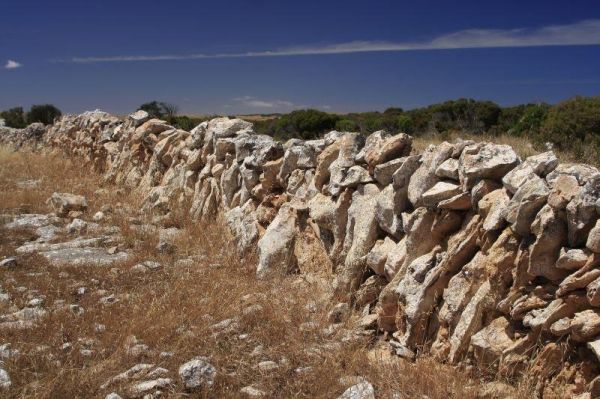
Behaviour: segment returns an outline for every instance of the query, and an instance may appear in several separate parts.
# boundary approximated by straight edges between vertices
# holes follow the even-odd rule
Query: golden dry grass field
[[[332,307],[327,298],[329,279],[316,275],[294,275],[267,281],[257,281],[254,274],[254,260],[237,258],[227,234],[218,221],[208,225],[193,224],[181,215],[172,222],[184,231],[176,241],[176,251],[170,254],[159,254],[156,250],[157,234],[132,227],[146,222],[135,196],[116,187],[102,186],[100,177],[76,160],[67,160],[60,156],[1,149],[0,154],[0,208],[2,226],[16,215],[27,213],[47,214],[51,211],[45,201],[54,192],[69,192],[86,196],[90,208],[80,217],[89,222],[96,211],[103,208],[107,217],[100,223],[102,228],[116,226],[120,238],[117,249],[132,253],[127,261],[108,267],[89,265],[55,267],[37,254],[17,255],[17,266],[0,271],[0,290],[10,298],[0,303],[0,319],[21,309],[36,306],[46,311],[31,328],[15,329],[0,325],[0,344],[7,344],[19,353],[2,360],[13,385],[0,392],[2,398],[103,398],[112,391],[128,398],[134,379],[117,381],[102,387],[109,379],[140,363],[151,364],[160,370],[160,375],[171,380],[154,397],[185,398],[228,398],[249,397],[242,388],[252,386],[269,398],[336,398],[361,377],[374,385],[377,398],[504,398],[509,390],[513,398],[530,398],[532,385],[526,380],[506,384],[477,378],[476,372],[451,368],[424,357],[412,364],[392,355],[386,343],[371,334],[356,334],[353,325],[358,315],[332,329],[327,316]],[[178,374],[178,367],[197,356],[205,356],[216,369],[214,384],[190,390],[185,388]],[[0,228],[0,259],[15,255],[17,247],[35,238],[30,230]],[[162,268],[141,273],[131,267],[144,260],[159,261]],[[62,227],[71,220],[56,222],[61,229],[54,241],[73,239]],[[19,182],[39,179],[37,186],[24,188]]]

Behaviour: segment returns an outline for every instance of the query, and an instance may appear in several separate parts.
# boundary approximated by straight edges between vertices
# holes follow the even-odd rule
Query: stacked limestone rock
[[[558,376],[574,386],[573,392],[600,388],[600,379],[588,384],[597,374],[600,355],[600,171],[584,164],[560,164],[552,151],[521,160],[510,146],[462,141],[429,146],[423,154],[411,154],[411,137],[405,134],[390,135],[380,130],[365,139],[361,134],[332,131],[319,140],[291,140],[282,145],[268,136],[254,134],[250,123],[238,119],[218,118],[201,124],[190,132],[179,130],[138,110],[125,120],[97,111],[75,116],[65,116],[46,132],[46,143],[81,157],[105,173],[106,180],[138,190],[145,198],[145,208],[159,217],[167,217],[176,204],[190,203],[189,216],[209,222],[222,213],[236,238],[240,255],[258,247],[257,277],[296,271],[307,251],[300,239],[304,233],[319,238],[310,251],[322,251],[335,273],[335,296],[377,315],[378,329],[389,333],[399,354],[429,353],[448,363],[472,362],[482,368],[497,367],[503,374],[514,375],[533,365],[542,381]]]
[[[26,143],[30,146],[38,144],[39,141],[41,141],[46,130],[45,126],[41,123],[33,123],[23,129],[18,129],[7,127],[1,124],[0,125],[0,143],[5,145],[9,144],[18,147]]]

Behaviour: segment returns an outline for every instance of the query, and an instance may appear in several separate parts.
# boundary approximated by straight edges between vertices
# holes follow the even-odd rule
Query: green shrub
[[[335,130],[345,132],[355,132],[360,130],[359,126],[356,121],[349,119],[342,119],[338,121],[337,121],[335,125]]]
[[[472,99],[460,99],[445,102],[439,104],[435,104],[415,112],[420,120],[421,124],[416,126],[417,131],[422,132],[426,130],[435,130],[440,133],[455,130],[478,134],[484,133],[497,123],[502,109],[496,104],[490,101],[476,101]]]
[[[150,117],[155,118],[166,120],[169,124],[174,124],[177,116],[178,110],[177,106],[170,103],[154,101],[142,104],[138,109],[146,111]]]
[[[8,110],[0,112],[0,119],[4,119],[6,126],[14,128],[23,128],[26,126],[25,115],[22,107],[15,107]]]
[[[409,133],[409,134],[413,132],[414,130],[414,123],[410,115],[406,114],[405,114],[398,116],[396,122],[398,131],[400,132]]]
[[[33,105],[30,110],[27,114],[27,123],[29,124],[39,122],[45,124],[45,125],[52,124],[54,120],[62,115],[61,111],[53,105],[49,104],[44,104],[42,105]]]
[[[274,120],[273,129],[273,135],[281,139],[297,138],[306,139],[313,139],[325,132],[334,129],[339,117],[335,115],[308,108],[307,110],[298,110],[282,116]]]
[[[551,142],[563,150],[569,150],[574,151],[575,155],[582,156],[589,153],[593,157],[592,162],[596,162],[600,161],[600,96],[594,97],[575,97],[560,103],[550,108],[541,126],[539,137],[537,137],[538,141]]]
[[[175,116],[170,123],[177,128],[187,131],[191,130],[201,123],[212,118],[213,117],[197,117],[179,116]]]
[[[147,112],[151,118],[163,119],[164,117],[163,110],[159,102],[155,101],[145,103],[141,105],[138,109],[138,110],[142,110]]]
[[[534,105],[529,105],[525,106],[523,113],[517,122],[513,124],[512,128],[508,129],[508,133],[517,136],[534,136],[540,134],[540,129],[546,118],[551,107],[547,104],[538,104]]]

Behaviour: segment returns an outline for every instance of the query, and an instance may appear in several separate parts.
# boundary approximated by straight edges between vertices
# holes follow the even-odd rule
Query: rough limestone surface
[[[536,240],[531,247],[529,258],[528,274],[535,277],[540,276],[553,280],[560,280],[565,277],[567,273],[563,269],[559,269],[556,265],[560,251],[566,244],[567,227],[564,212],[556,211],[550,205],[545,205],[538,213],[531,227],[531,232],[536,235]]]
[[[256,274],[258,278],[265,278],[271,273],[276,272],[283,273],[295,269],[297,262],[294,252],[294,246],[296,231],[296,212],[290,205],[285,205],[280,208],[277,215],[264,234],[258,243],[259,262],[257,267]]]
[[[408,135],[404,133],[400,133],[400,134],[377,141],[375,145],[374,145],[365,152],[364,161],[371,167],[384,163],[393,159],[401,157],[410,153],[412,142],[412,138]]]
[[[503,317],[499,317],[493,321],[487,326],[471,337],[471,345],[474,351],[474,355],[480,365],[492,365],[499,360],[503,352],[514,344],[514,332],[511,327],[509,321]]]
[[[553,182],[548,200],[548,204],[554,208],[559,209],[565,209],[571,200],[578,194],[581,189],[577,179],[570,175],[559,175]]]
[[[600,198],[600,173],[597,173],[588,179],[581,189],[568,204],[566,208],[567,212],[568,230],[568,238],[570,246],[575,247],[585,245],[589,232],[594,226],[599,215],[596,209],[596,203],[599,196]]]
[[[0,389],[7,389],[11,387],[12,383],[11,379],[7,371],[0,367]]]
[[[479,180],[483,179],[500,180],[520,162],[519,157],[511,147],[507,145],[502,145],[487,143],[467,146],[462,152],[460,160],[459,175],[461,182],[467,187],[471,187]]]
[[[505,187],[513,194],[530,178],[532,174],[542,177],[544,177],[554,170],[558,164],[558,159],[552,151],[551,151],[529,157],[522,163],[513,169],[503,177],[502,181]]]
[[[581,268],[585,265],[587,261],[589,256],[589,252],[585,250],[581,249],[575,249],[563,248],[560,250],[559,257],[556,263],[556,267],[560,269],[569,270],[577,270]]]
[[[455,180],[459,180],[459,161],[454,158],[450,158],[445,161],[437,168],[435,172],[438,177],[442,178],[446,178]]]
[[[587,239],[586,246],[589,250],[595,253],[600,253],[600,218],[596,223],[595,227],[591,229]]]
[[[62,116],[51,126],[32,125],[24,130],[1,128],[0,142],[19,148],[28,145],[66,153],[104,174],[105,181],[128,188],[143,198],[143,210],[161,220],[186,203],[190,219],[210,224],[222,217],[234,238],[240,257],[257,252],[256,277],[298,272],[298,262],[317,247],[327,259],[322,266],[331,278],[332,298],[344,308],[363,311],[361,326],[387,332],[395,353],[412,357],[430,353],[443,362],[472,364],[485,371],[514,373],[530,367],[541,371],[542,386],[554,378],[584,393],[600,370],[600,171],[591,165],[559,163],[552,151],[521,159],[510,146],[459,140],[431,145],[421,153],[412,150],[412,138],[404,133],[379,131],[365,138],[361,133],[332,131],[315,140],[291,140],[284,144],[253,132],[252,124],[241,119],[219,118],[205,121],[187,133],[139,111],[123,119],[101,112]],[[48,201],[55,215],[26,214],[2,220],[5,230],[32,229],[37,237],[17,249],[17,257],[37,251],[56,265],[85,263],[112,264],[128,258],[127,252],[110,251],[112,236],[76,238],[59,244],[52,240],[68,224],[74,235],[92,230],[93,222],[85,226],[76,220],[87,208],[87,199],[68,193],[55,193]],[[210,384],[216,371],[204,358],[196,358],[180,367],[180,377],[189,390]],[[4,324],[31,325],[44,309],[30,308],[10,314]],[[364,381],[347,389],[342,398],[374,398],[374,388]],[[140,382],[139,390],[171,384],[159,378]],[[2,384],[11,383],[7,375],[2,374]],[[554,373],[552,367],[571,372]]]
[[[344,244],[344,251],[347,254],[343,265],[340,266],[340,271],[335,282],[337,294],[343,296],[357,289],[363,279],[365,262],[364,258],[375,243],[377,237],[378,227],[375,209],[376,202],[379,192],[379,188],[373,184],[368,184],[358,188],[352,195],[352,203],[348,210],[348,219]]]
[[[405,210],[406,206],[406,199],[401,192],[395,191],[391,185],[387,185],[378,195],[376,201],[376,218],[380,228],[395,238],[401,238],[402,230],[401,212]]]
[[[203,357],[197,357],[183,364],[179,369],[179,375],[185,387],[189,389],[198,388],[202,386],[210,386],[213,384],[216,373],[216,369],[213,365],[209,363],[207,358]]]
[[[382,164],[375,166],[374,170],[373,175],[376,181],[383,186],[385,186],[392,183],[394,174],[404,162],[404,158],[398,158]]]
[[[49,198],[49,202],[59,217],[60,216],[65,216],[71,211],[85,211],[88,205],[85,197],[78,195],[67,193],[53,193],[53,195]]]
[[[255,212],[256,212],[250,201],[242,207],[238,206],[224,213],[225,220],[229,228],[237,238],[236,246],[239,254],[244,255],[249,251],[259,238],[259,227]]]
[[[440,202],[448,200],[462,193],[460,186],[456,184],[449,182],[440,181],[427,191],[421,195],[422,201],[425,206],[437,206]]]
[[[522,236],[527,236],[531,234],[531,226],[538,212],[544,205],[549,194],[548,184],[543,179],[537,176],[533,176],[522,185],[521,185],[514,195],[508,203],[505,212],[505,218],[512,226],[513,230]]]
[[[409,179],[408,188],[408,198],[415,208],[423,205],[423,194],[436,185],[441,180],[435,173],[438,167],[449,158],[450,158],[454,149],[450,143],[444,142],[437,147],[433,146],[429,146],[421,157],[421,164],[412,175]]]
[[[346,390],[343,394],[338,397],[338,399],[375,399],[375,391],[372,385],[368,382],[365,381],[358,384],[352,386]]]

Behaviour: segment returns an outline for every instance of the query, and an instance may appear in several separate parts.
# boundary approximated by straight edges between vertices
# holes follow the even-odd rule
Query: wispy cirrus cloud
[[[234,102],[241,105],[254,108],[292,108],[296,106],[295,104],[289,101],[279,100],[262,100],[252,96],[246,96],[234,98]]]
[[[11,69],[16,69],[22,67],[22,64],[16,61],[12,60],[7,60],[6,65],[5,63],[4,69],[13,70]]]
[[[267,100],[247,95],[244,96],[233,98],[229,103],[224,105],[224,108],[229,110],[234,109],[239,110],[239,112],[288,112],[292,110],[310,108],[326,110],[333,108],[329,105],[323,105],[295,103],[291,101],[281,100]]]
[[[501,29],[468,29],[441,35],[428,40],[409,42],[367,41],[356,41],[326,45],[300,46],[272,50],[241,52],[236,53],[194,54],[133,55],[97,57],[74,57],[62,62],[83,63],[165,61],[229,58],[277,57],[292,56],[317,55],[377,52],[393,52],[427,50],[440,50],[490,48],[513,48],[551,46],[600,45],[600,19],[589,19],[570,24],[546,26],[535,28]]]

